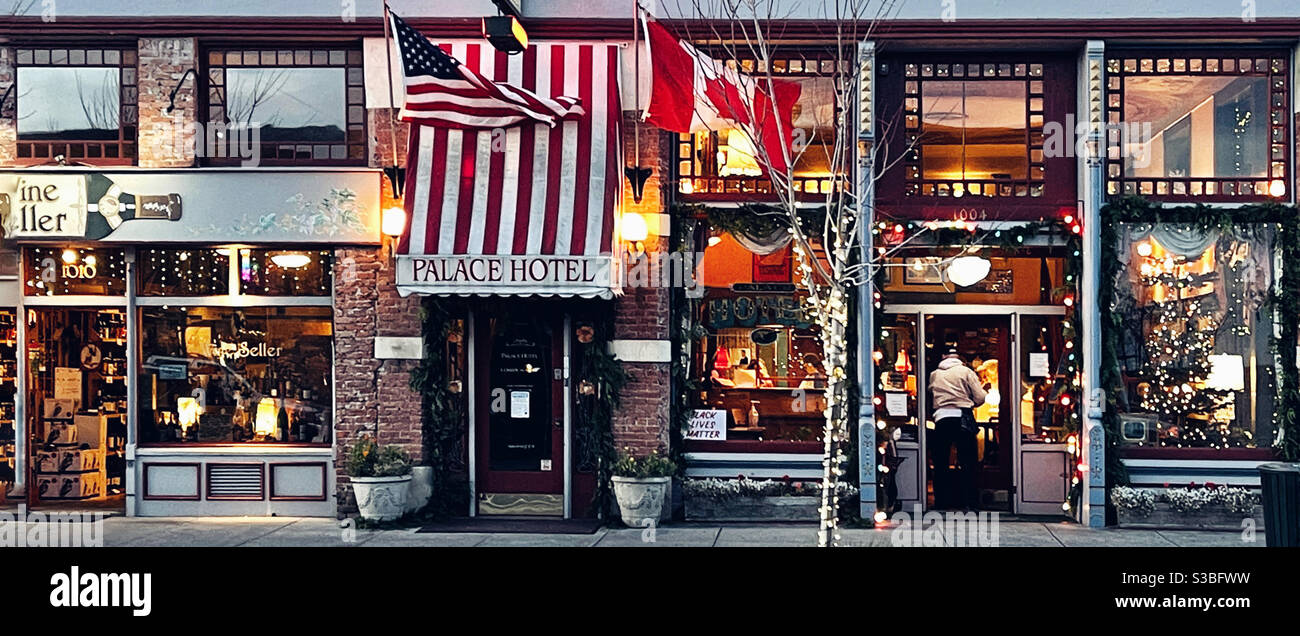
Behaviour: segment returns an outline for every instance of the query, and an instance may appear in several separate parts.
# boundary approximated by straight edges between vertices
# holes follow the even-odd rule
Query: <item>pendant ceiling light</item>
[[[961,287],[966,287],[974,284],[985,278],[990,273],[991,263],[987,259],[976,256],[965,256],[954,259],[948,266],[946,272],[948,280]]]
[[[289,252],[287,253],[280,253],[272,255],[270,259],[276,266],[287,269],[294,269],[303,267],[307,265],[311,262],[311,257],[305,253],[297,252]]]

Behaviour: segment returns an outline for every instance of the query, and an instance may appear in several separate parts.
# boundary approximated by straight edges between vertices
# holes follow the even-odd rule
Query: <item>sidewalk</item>
[[[380,547],[605,547],[669,546],[676,547],[795,547],[816,545],[816,528],[811,525],[727,525],[681,523],[656,529],[652,542],[645,539],[646,530],[605,527],[590,535],[541,534],[417,533],[414,529],[358,530],[341,526],[339,520],[315,518],[172,518],[162,519],[113,517],[105,520],[105,545],[111,547],[235,547],[375,546]],[[1261,531],[1254,542],[1243,542],[1239,532],[1110,529],[1096,530],[1061,522],[1016,521],[999,523],[999,545],[1006,547],[1262,547],[1265,540]],[[893,529],[842,529],[842,545],[865,547],[890,547]]]

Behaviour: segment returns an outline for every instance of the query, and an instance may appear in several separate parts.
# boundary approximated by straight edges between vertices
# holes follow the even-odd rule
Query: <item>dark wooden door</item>
[[[997,404],[976,405],[976,418],[980,426],[977,436],[978,467],[977,486],[980,490],[1003,490],[1010,494],[1013,483],[1013,410],[1018,403],[1018,394],[1012,383],[1011,366],[1010,319],[1006,316],[932,315],[926,319],[926,374],[936,369],[947,349],[956,348],[965,364],[973,369],[998,392]],[[928,412],[928,418],[933,419],[932,407]]]
[[[563,363],[563,342],[562,319],[521,312],[509,314],[503,312],[476,318],[476,405],[478,490],[483,493],[534,493],[559,494],[563,492]]]

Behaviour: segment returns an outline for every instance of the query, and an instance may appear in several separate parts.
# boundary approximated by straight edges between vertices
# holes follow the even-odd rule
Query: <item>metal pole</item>
[[[126,357],[127,363],[126,466],[124,480],[126,516],[136,516],[137,492],[135,451],[137,443],[137,429],[139,421],[139,358],[140,324],[137,307],[136,292],[138,273],[138,266],[135,248],[129,248],[125,251],[126,269],[126,320],[127,334]]]
[[[468,515],[474,518],[477,514],[477,493],[476,470],[477,466],[476,405],[477,382],[476,371],[477,345],[476,341],[475,318],[473,309],[468,309],[466,318],[467,380],[466,384],[467,388],[468,460],[468,487],[470,497]]]
[[[866,281],[858,290],[859,330],[857,348],[859,402],[857,447],[860,494],[859,515],[863,520],[873,520],[877,509],[876,492],[877,476],[876,427],[873,401],[875,393],[873,346],[875,340],[873,284],[873,269],[868,267]],[[874,194],[873,161],[875,140],[872,111],[874,101],[871,91],[874,84],[874,41],[865,41],[859,44],[858,52],[859,76],[858,95],[860,112],[855,121],[860,152],[857,165],[857,191],[859,195],[859,238],[862,262],[869,263],[873,255],[872,230],[874,223],[873,198]]]
[[[1102,421],[1105,402],[1105,390],[1100,384],[1101,328],[1100,307],[1096,306],[1100,285],[1100,208],[1104,201],[1104,163],[1105,141],[1102,134],[1103,95],[1105,76],[1104,41],[1087,41],[1084,59],[1085,112],[1089,118],[1089,152],[1087,157],[1085,179],[1083,262],[1081,303],[1076,315],[1084,330],[1084,389],[1087,396],[1080,448],[1083,462],[1089,470],[1083,477],[1086,487],[1081,496],[1082,520],[1088,527],[1103,527],[1105,523],[1106,481],[1105,432]]]

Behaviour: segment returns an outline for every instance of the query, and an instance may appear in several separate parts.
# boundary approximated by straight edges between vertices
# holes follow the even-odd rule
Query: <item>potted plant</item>
[[[360,514],[365,520],[382,521],[395,519],[403,515],[405,511],[411,477],[411,459],[405,451],[395,445],[380,445],[369,435],[362,435],[349,450],[346,462],[346,471],[352,484]]]
[[[646,457],[638,458],[625,452],[614,465],[612,479],[614,492],[623,522],[630,527],[647,527],[657,522],[662,512],[666,493],[676,466],[672,460],[653,452]]]

